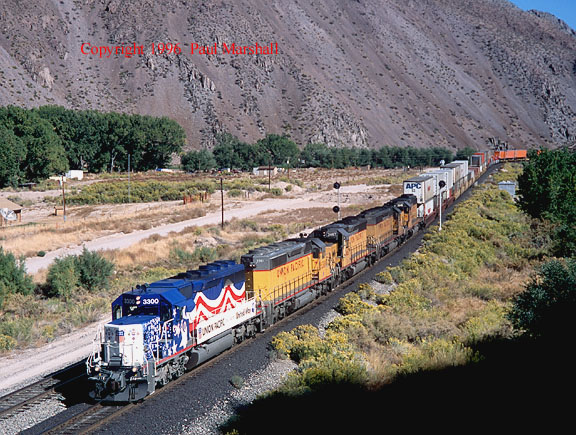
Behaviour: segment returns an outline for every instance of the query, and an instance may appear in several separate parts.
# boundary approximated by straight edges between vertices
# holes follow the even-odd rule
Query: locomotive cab
[[[154,392],[156,385],[163,385],[183,374],[185,370],[201,363],[232,346],[234,342],[254,333],[254,327],[247,323],[254,317],[256,312],[255,300],[246,294],[243,266],[227,259],[201,266],[198,270],[187,271],[176,276],[141,286],[118,297],[112,304],[112,321],[100,328],[94,343],[95,349],[86,362],[89,380],[93,385],[91,392],[92,398],[116,402],[125,402],[139,400]]]

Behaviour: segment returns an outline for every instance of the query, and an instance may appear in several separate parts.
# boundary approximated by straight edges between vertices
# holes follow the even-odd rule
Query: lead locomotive
[[[100,328],[95,341],[96,347],[86,362],[92,385],[90,395],[95,399],[120,402],[137,401],[154,392],[157,385],[163,385],[183,374],[187,370],[230,347],[236,342],[255,332],[254,325],[249,322],[256,314],[256,305],[253,297],[246,297],[244,266],[231,261],[218,261],[170,278],[140,286],[119,296],[112,304],[112,321]]]

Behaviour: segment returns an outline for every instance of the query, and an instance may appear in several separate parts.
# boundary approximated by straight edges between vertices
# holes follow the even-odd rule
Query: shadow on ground
[[[224,428],[224,432],[234,426],[240,434],[317,434],[345,433],[356,434],[414,432],[464,433],[488,430],[492,433],[545,429],[547,433],[571,423],[574,391],[573,359],[567,352],[570,347],[569,337],[551,339],[526,339],[494,341],[479,344],[476,348],[484,357],[482,361],[471,365],[409,375],[375,391],[370,391],[355,385],[330,385],[301,396],[276,395],[239,410],[235,425]]]

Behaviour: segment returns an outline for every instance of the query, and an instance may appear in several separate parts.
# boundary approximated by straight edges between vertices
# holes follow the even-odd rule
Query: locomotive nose
[[[109,384],[109,389],[110,387],[111,392],[116,392],[118,391],[120,386],[118,382],[112,380]]]

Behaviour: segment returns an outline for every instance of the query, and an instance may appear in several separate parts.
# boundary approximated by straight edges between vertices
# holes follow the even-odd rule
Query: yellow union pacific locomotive
[[[246,270],[246,290],[253,293],[260,309],[262,329],[310,302],[361,271],[395,248],[423,226],[424,221],[422,217],[418,217],[416,196],[410,195],[403,195],[386,204],[343,219],[315,230],[307,237],[292,239],[255,249],[244,255],[241,260]]]

